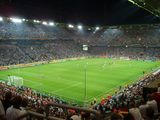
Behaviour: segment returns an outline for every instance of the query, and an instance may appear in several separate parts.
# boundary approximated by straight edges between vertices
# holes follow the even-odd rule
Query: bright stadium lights
[[[10,18],[11,21],[17,23],[21,23],[23,21],[21,19],[17,18]]]
[[[100,28],[101,27],[96,27],[96,30],[99,30]]]
[[[74,26],[70,24],[67,26],[70,28],[74,28]]]
[[[88,28],[89,31],[91,31],[91,28]]]
[[[77,27],[80,31],[83,27],[82,25],[78,25]]]
[[[4,18],[0,17],[0,21],[3,21],[3,19]]]
[[[22,21],[27,21],[24,19],[22,19]]]
[[[33,22],[37,23],[41,23],[40,22],[39,20],[33,20]]]
[[[47,22],[43,21],[42,23],[43,25],[47,25]]]
[[[50,27],[51,26],[52,26],[56,25],[52,22],[49,22]]]
[[[40,21],[38,20],[35,22],[40,23]]]

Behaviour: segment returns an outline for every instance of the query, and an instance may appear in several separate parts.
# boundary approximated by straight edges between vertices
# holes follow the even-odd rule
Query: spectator
[[[4,120],[5,118],[5,111],[2,103],[0,99],[0,120]]]
[[[134,120],[143,120],[143,119],[140,112],[139,108],[137,108],[134,102],[131,102],[130,105],[129,113],[133,116]]]
[[[12,104],[11,103],[12,93],[9,91],[5,93],[5,97],[3,101],[2,99],[2,102],[4,107],[5,113],[6,111]]]
[[[154,120],[154,109],[152,107],[148,107],[146,110],[147,115],[147,119],[145,120]]]
[[[156,92],[152,94],[153,98],[157,103],[158,107],[158,112],[160,112],[160,93],[158,92]]]
[[[20,109],[22,110],[26,110],[28,104],[28,100],[25,98],[23,98],[22,101]]]
[[[157,92],[160,93],[160,83],[158,83],[158,85]]]
[[[124,117],[124,120],[134,120],[133,116],[129,113]]]
[[[19,96],[17,96],[13,98],[13,105],[7,109],[6,114],[6,116],[7,120],[16,120],[19,116],[23,115],[23,113],[20,109],[21,101],[22,103],[22,98]]]
[[[139,107],[140,112],[144,120],[147,120],[147,112],[146,111],[149,106],[147,105],[144,99],[142,99],[141,104]]]
[[[71,120],[81,120],[81,116],[74,114],[76,115],[72,115],[70,119]]]
[[[113,113],[111,116],[111,120],[123,120],[123,118],[120,114],[116,113]]]
[[[152,95],[150,94],[149,93],[148,98],[147,105],[153,109],[154,111],[154,113],[158,113],[158,109],[157,102],[154,100]]]

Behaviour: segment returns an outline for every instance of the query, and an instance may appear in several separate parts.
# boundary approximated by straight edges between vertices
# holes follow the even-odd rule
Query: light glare
[[[101,28],[97,27],[96,26],[96,30],[99,30]]]
[[[50,26],[54,26],[55,24],[52,22],[49,23]]]
[[[39,20],[33,20],[33,22],[37,23],[41,23],[40,22]]]
[[[42,22],[43,25],[47,25],[47,22],[43,21],[45,22]]]
[[[23,21],[21,19],[17,18],[10,18],[11,21],[17,23],[21,23]]]
[[[70,28],[74,28],[74,26],[70,24],[67,26]]]
[[[0,17],[0,21],[3,21],[3,19],[4,18]]]
[[[78,29],[81,30],[83,27],[80,25],[78,25]]]

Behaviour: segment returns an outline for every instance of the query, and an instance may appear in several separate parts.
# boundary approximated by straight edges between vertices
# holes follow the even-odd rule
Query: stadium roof
[[[131,24],[160,23],[160,18],[141,8],[133,4],[127,0],[74,0],[0,0],[0,15],[8,17],[15,16],[17,16],[28,19],[50,20],[57,22],[76,24],[80,24],[96,26],[103,25],[112,25]],[[155,0],[150,0],[153,1]]]
[[[160,0],[127,0],[138,6],[148,11],[157,16],[160,16]]]

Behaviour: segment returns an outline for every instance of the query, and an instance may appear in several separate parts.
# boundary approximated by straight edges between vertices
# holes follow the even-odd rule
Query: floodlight
[[[101,27],[96,27],[96,30],[99,30],[100,28]]]
[[[70,24],[67,26],[70,28],[74,28],[74,26]]]
[[[52,26],[56,25],[52,22],[49,22],[50,27],[51,26]]]
[[[83,28],[82,25],[78,25],[78,29],[81,30]]]
[[[43,25],[47,25],[47,22],[43,21],[42,23]]]
[[[17,23],[21,23],[23,21],[21,19],[17,18],[10,18],[11,21]]]
[[[3,19],[4,18],[0,17],[0,21],[3,21]]]
[[[39,20],[33,20],[33,22],[37,23],[41,23],[40,22]]]
[[[22,19],[22,21],[25,21],[25,19]]]

